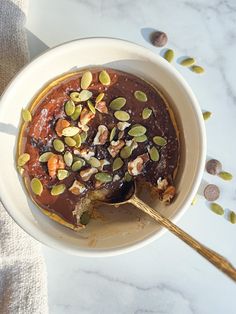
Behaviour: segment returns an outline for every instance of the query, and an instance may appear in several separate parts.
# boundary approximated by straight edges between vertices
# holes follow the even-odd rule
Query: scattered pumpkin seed
[[[115,171],[119,169],[123,166],[124,162],[123,161],[120,157],[118,157],[114,160],[113,165],[113,171]]]
[[[78,149],[80,147],[82,142],[81,139],[81,133],[77,133],[75,136],[73,136],[74,141],[75,139],[76,145],[75,145]]]
[[[96,98],[95,102],[98,103],[99,102],[104,98],[105,94],[103,93],[99,93],[99,94]]]
[[[95,175],[96,180],[101,181],[99,182],[107,183],[112,181],[112,176],[108,173],[104,172],[100,172],[96,174]]]
[[[72,147],[76,146],[76,142],[77,143],[73,138],[69,137],[65,137],[65,139],[64,139],[66,144],[70,147]]]
[[[67,151],[66,151],[64,155],[64,160],[66,165],[69,167],[72,165],[73,161],[73,156],[71,152]]]
[[[138,126],[134,126],[129,130],[128,134],[131,136],[136,137],[144,135],[146,132],[147,131],[145,127],[141,125],[136,125]]]
[[[22,118],[24,122],[30,122],[32,120],[32,116],[29,110],[25,109],[22,109]]]
[[[230,220],[230,221],[232,224],[236,224],[236,213],[233,211],[231,211],[229,216]]]
[[[18,158],[17,165],[21,167],[25,165],[30,159],[30,155],[28,153],[25,153],[21,154]]]
[[[96,110],[94,106],[90,100],[89,101],[88,99],[87,104],[90,110],[93,114],[96,114]]]
[[[171,49],[169,49],[165,52],[164,57],[167,61],[171,63],[173,61],[174,57],[174,51]]]
[[[167,144],[167,140],[164,138],[160,136],[157,136],[153,137],[153,142],[157,145],[161,146],[165,146]]]
[[[149,151],[149,154],[152,161],[158,161],[160,157],[159,154],[159,153],[156,147],[153,146]]]
[[[147,95],[142,91],[137,90],[137,91],[134,92],[134,95],[137,100],[143,102],[147,102],[148,98],[147,100]]]
[[[206,120],[207,120],[211,117],[212,113],[208,111],[204,111],[206,112],[203,112],[203,119]]]
[[[31,188],[33,192],[33,193],[40,196],[43,190],[43,186],[41,182],[38,178],[33,178],[31,181],[30,186],[31,184]]]
[[[215,213],[218,215],[223,215],[224,213],[224,209],[219,204],[215,203],[211,203],[210,205],[210,209]]]
[[[198,197],[196,194],[191,203],[192,207],[193,206],[197,203],[198,199]]]
[[[43,153],[41,156],[40,154],[39,161],[42,162],[47,162],[49,159],[53,154],[52,152],[47,152]]]
[[[126,99],[123,97],[118,97],[114,99],[113,99],[110,104],[110,108],[113,110],[119,110],[123,107],[124,107],[126,103]]]
[[[131,118],[130,117],[129,113],[128,113],[124,111],[119,110],[115,112],[114,115],[115,116],[117,120],[122,121],[127,121]]]
[[[60,180],[62,180],[68,177],[69,176],[69,172],[67,170],[63,169],[59,169],[57,172],[57,178]]]
[[[77,127],[71,126],[73,127],[68,127],[63,129],[62,131],[62,135],[68,137],[74,136],[79,133],[80,129]]]
[[[75,105],[73,101],[72,100],[68,100],[65,104],[65,112],[67,115],[68,116],[72,116],[75,111]]]
[[[84,160],[80,158],[76,158],[78,159],[72,164],[72,171],[75,171],[73,172],[77,171],[83,167],[85,162],[84,161]]]
[[[113,127],[110,133],[110,137],[109,138],[110,142],[113,140],[116,134],[116,127]]]
[[[80,223],[84,225],[87,225],[89,222],[91,218],[91,216],[89,212],[87,211],[86,211],[81,215],[80,219]]]
[[[100,164],[100,160],[99,160],[95,157],[91,157],[88,161],[88,162],[91,166],[96,168],[100,167],[101,163]]]
[[[87,89],[90,85],[92,81],[92,73],[89,71],[87,71],[83,73],[81,80],[81,88],[83,89]]]
[[[144,142],[148,140],[147,136],[145,134],[143,135],[134,137],[135,142],[140,143]]]
[[[224,180],[228,181],[232,180],[233,176],[231,173],[224,171],[222,171],[217,175]]]
[[[110,84],[110,77],[107,71],[105,70],[104,70],[100,72],[99,77],[99,81],[103,84],[101,85],[105,85],[106,86]]]
[[[84,143],[86,140],[88,135],[87,132],[83,131],[78,135],[80,135],[81,141],[81,143]]]
[[[66,188],[65,184],[60,184],[53,186],[53,187],[51,191],[51,195],[56,196],[61,194],[64,193],[64,192]]]
[[[146,108],[143,109],[142,113],[142,117],[145,121],[147,119],[151,116],[152,112],[152,109],[146,107]]]
[[[191,70],[195,73],[200,74],[205,72],[203,71],[205,71],[203,67],[197,65],[193,65],[192,67],[191,65]]]
[[[77,106],[76,105],[74,113],[71,115],[72,120],[75,121],[78,119],[81,113],[82,109],[82,105],[81,104]]]
[[[80,93],[80,101],[86,101],[92,97],[92,92],[88,90],[82,90]]]
[[[131,146],[125,146],[121,149],[120,154],[121,158],[126,159],[130,157],[132,153],[132,151]]]
[[[180,62],[181,65],[186,67],[190,67],[191,66],[195,63],[195,59],[193,58],[186,58]]]
[[[25,169],[19,166],[17,166],[17,170],[21,176],[22,174],[23,176],[24,170]]]
[[[128,173],[130,172],[126,172],[124,178],[124,179],[126,182],[130,182],[132,180],[132,176]]]
[[[54,139],[53,144],[54,149],[58,152],[63,152],[65,147],[64,148],[64,143],[62,141],[58,139]]]
[[[69,96],[70,96],[71,100],[74,102],[80,102],[81,101],[80,98],[80,93],[78,92],[71,92]]]

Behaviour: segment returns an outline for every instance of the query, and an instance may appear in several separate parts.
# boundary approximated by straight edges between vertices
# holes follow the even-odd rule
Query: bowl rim
[[[76,42],[84,44],[97,41],[99,44],[104,41],[110,44],[125,44],[127,49],[132,48],[150,57],[160,63],[165,62],[165,66],[168,68],[168,72],[176,78],[182,86],[185,92],[187,93],[193,107],[195,115],[199,128],[200,148],[199,159],[196,167],[197,169],[191,190],[186,198],[182,207],[171,219],[172,222],[176,223],[183,215],[189,207],[193,198],[196,194],[201,182],[205,166],[206,154],[206,133],[205,126],[200,107],[196,97],[188,83],[178,71],[161,57],[142,45],[130,41],[117,38],[107,37],[89,37],[68,41],[60,44],[46,50],[34,58],[19,71],[16,74],[8,84],[5,89],[0,98],[0,102],[4,102],[14,85],[14,83],[18,81],[33,64],[38,62],[43,57],[48,54],[52,54],[61,49],[74,44]],[[163,228],[157,232],[152,234],[137,242],[120,247],[106,249],[84,248],[79,247],[75,249],[67,246],[52,237],[47,235],[37,228],[32,229],[20,222],[16,213],[8,205],[7,207],[8,202],[2,192],[0,187],[0,199],[4,207],[13,220],[27,233],[36,240],[50,247],[66,253],[86,257],[103,257],[114,256],[130,252],[143,247],[157,239],[167,232],[167,229]]]

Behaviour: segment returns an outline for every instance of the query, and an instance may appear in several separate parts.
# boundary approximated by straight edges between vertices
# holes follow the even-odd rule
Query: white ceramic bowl
[[[144,214],[134,209],[123,208],[119,209],[104,209],[106,217],[105,221],[92,221],[84,232],[76,233],[52,221],[41,213],[28,197],[21,179],[16,170],[15,163],[16,146],[22,107],[28,106],[32,99],[47,82],[66,72],[85,67],[94,66],[101,66],[112,67],[126,71],[142,77],[158,86],[164,93],[171,103],[176,116],[180,131],[181,143],[181,157],[177,180],[177,197],[170,206],[164,207],[157,201],[152,201],[152,205],[165,214],[165,216],[176,222],[189,206],[199,186],[203,172],[205,162],[206,144],[205,129],[199,105],[191,89],[179,73],[169,63],[159,56],[140,46],[123,40],[104,38],[91,38],[69,42],[49,50],[27,65],[12,81],[1,98],[0,109],[0,141],[1,145],[0,164],[0,193],[3,204],[17,224],[32,236],[43,243],[66,252],[86,256],[105,256],[123,253],[143,246],[160,237],[165,230]]]

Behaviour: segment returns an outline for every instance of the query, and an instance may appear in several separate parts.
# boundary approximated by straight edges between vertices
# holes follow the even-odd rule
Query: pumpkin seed
[[[57,178],[60,180],[62,180],[68,177],[69,176],[69,172],[68,171],[63,169],[59,169],[57,172]]]
[[[134,137],[135,142],[140,143],[144,142],[148,140],[147,136],[145,134],[143,135]]]
[[[89,212],[87,211],[86,211],[81,215],[80,219],[80,223],[84,225],[87,225],[89,222],[91,218],[91,216]]]
[[[73,138],[69,137],[65,137],[65,139],[64,139],[66,144],[70,147],[72,147],[76,146],[76,142]]]
[[[116,134],[116,127],[113,127],[113,128],[110,133],[110,137],[109,138],[110,142],[113,140]]]
[[[96,180],[101,181],[99,182],[107,183],[112,181],[112,176],[108,173],[104,172],[100,172],[96,174],[95,175]]]
[[[80,129],[77,127],[71,126],[73,127],[68,127],[63,129],[62,131],[62,135],[68,137],[75,136],[78,132],[79,134]]]
[[[147,131],[145,127],[141,125],[136,125],[138,126],[134,126],[129,130],[128,134],[131,136],[132,136],[136,137],[144,135],[146,132]]]
[[[142,117],[145,121],[147,119],[151,116],[152,112],[152,109],[145,107],[147,108],[144,108],[142,113]]]
[[[233,176],[231,173],[224,171],[222,171],[217,175],[224,180],[228,181],[232,180]]]
[[[121,149],[120,154],[121,158],[126,159],[130,157],[132,153],[132,151],[131,146],[125,146]]]
[[[81,134],[83,133],[79,134],[80,133],[76,134],[77,135],[73,136],[73,140],[75,140],[76,144],[75,146],[78,148],[80,147],[82,142],[81,139]]]
[[[75,171],[73,172],[77,171],[83,167],[85,163],[83,159],[79,158],[77,158],[77,159],[72,165],[72,171]]]
[[[137,90],[137,91],[134,92],[134,95],[137,100],[143,102],[147,102],[148,98],[147,100],[147,95],[142,91]]]
[[[32,120],[32,116],[29,110],[25,109],[22,109],[22,118],[24,122],[30,122]]]
[[[195,195],[191,203],[192,207],[193,206],[197,203],[198,199],[198,197],[199,196]]]
[[[47,152],[43,153],[41,156],[40,154],[39,161],[42,162],[47,162],[49,159],[53,154],[52,152]]]
[[[80,93],[79,98],[80,96],[80,101],[86,101],[92,97],[92,92],[88,90],[82,90]]]
[[[212,113],[208,111],[204,111],[206,112],[203,112],[203,119],[206,120],[207,120],[211,117]]]
[[[153,137],[153,142],[157,145],[161,146],[165,146],[167,144],[167,140],[164,138],[160,136],[157,136]]]
[[[169,49],[165,52],[164,57],[167,61],[171,63],[173,61],[174,57],[174,51],[171,49]]]
[[[104,98],[105,94],[103,93],[99,93],[99,94],[96,98],[95,102],[98,103],[99,102]]]
[[[123,166],[124,162],[123,161],[120,157],[118,157],[114,160],[113,165],[113,171],[115,171],[119,169]]]
[[[224,213],[224,209],[219,204],[215,203],[211,203],[210,207],[212,211],[218,215],[223,215]]]
[[[83,73],[81,80],[81,88],[83,89],[87,89],[90,85],[92,81],[92,73],[89,71],[87,71]]]
[[[61,184],[57,185],[53,186],[53,187],[51,191],[51,195],[56,196],[61,194],[64,193],[64,192],[66,188],[65,184]]]
[[[41,182],[38,178],[33,178],[31,181],[31,188],[33,192],[33,193],[40,196],[43,190],[43,186]]]
[[[24,170],[25,169],[19,166],[17,166],[17,170],[21,176],[22,174],[23,176]]]
[[[102,84],[103,85],[107,86],[108,85],[110,84],[110,77],[106,70],[104,70],[100,72],[99,76],[99,80]]]
[[[193,58],[187,58],[183,60],[179,63],[183,66],[188,67],[192,66],[195,62],[195,59]]]
[[[230,221],[232,224],[236,224],[236,213],[232,211],[231,211],[229,216],[230,220]]]
[[[81,101],[80,98],[80,93],[78,92],[71,92],[69,96],[70,96],[71,100],[74,102],[80,102]]]
[[[66,151],[64,155],[64,159],[65,163],[69,168],[72,164],[73,160],[73,156],[71,152],[67,151]]]
[[[87,135],[87,132],[83,131],[80,133],[81,143],[84,143],[86,141],[88,133]]]
[[[56,151],[59,152],[63,152],[65,147],[64,148],[64,143],[60,140],[59,139],[55,139],[53,142],[53,146]]]
[[[68,100],[65,104],[65,112],[67,115],[68,116],[72,116],[75,111],[75,105],[73,101],[72,100]]]
[[[30,159],[30,155],[28,153],[25,153],[21,154],[18,158],[17,165],[20,166],[20,167],[25,165]]]
[[[88,161],[88,162],[91,166],[96,168],[100,167],[101,163],[100,164],[100,160],[99,160],[95,157],[91,157]]]
[[[192,67],[191,65],[191,70],[195,73],[200,74],[205,72],[203,71],[205,71],[203,67],[197,65],[193,65]]]
[[[76,107],[74,112],[71,116],[71,119],[74,121],[76,121],[79,117],[81,113],[82,109],[82,105],[81,104],[77,106]]]
[[[115,116],[117,120],[122,121],[127,121],[131,118],[130,117],[129,113],[128,113],[124,111],[119,110],[115,112],[114,115]]]
[[[126,182],[130,182],[132,180],[132,176],[128,173],[130,172],[126,172],[124,178],[124,179]]]
[[[87,104],[90,110],[93,114],[96,114],[96,110],[94,106],[90,100],[89,101],[88,99]]]
[[[158,149],[157,151],[156,147],[153,146],[149,151],[149,154],[152,161],[158,161],[160,157],[159,154]]]
[[[110,104],[110,108],[113,110],[120,110],[126,103],[126,99],[123,97],[118,97],[114,99],[113,99]]]

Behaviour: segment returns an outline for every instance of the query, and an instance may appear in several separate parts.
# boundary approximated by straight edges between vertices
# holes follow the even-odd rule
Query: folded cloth
[[[5,210],[0,202],[0,314],[32,314],[37,313],[44,314],[48,313],[47,300],[47,294],[46,271],[44,260],[41,253],[41,248],[40,244],[29,236],[19,227],[15,223]],[[24,29],[24,25],[27,11],[28,0],[0,0],[0,94],[13,76],[29,59],[26,36]]]

